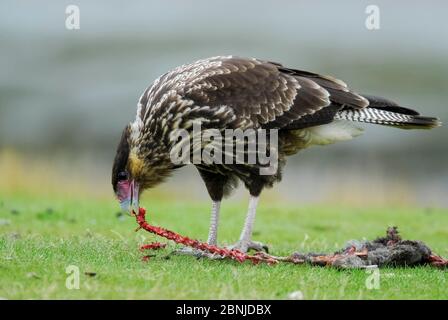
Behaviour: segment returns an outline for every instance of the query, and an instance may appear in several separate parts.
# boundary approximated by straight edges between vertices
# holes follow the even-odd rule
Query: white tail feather
[[[349,140],[362,134],[363,129],[354,125],[354,124],[347,121],[336,120],[331,123],[323,125],[312,127],[306,129],[309,133],[309,145],[322,145],[331,144],[340,141],[344,141]]]

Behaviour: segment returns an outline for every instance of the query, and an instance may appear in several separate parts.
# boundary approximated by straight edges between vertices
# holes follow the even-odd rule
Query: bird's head
[[[133,211],[138,212],[139,206],[139,195],[140,191],[139,181],[137,181],[135,174],[132,170],[129,159],[130,155],[130,142],[129,138],[130,134],[130,126],[127,126],[124,130],[117,148],[112,170],[112,185],[116,196],[120,203],[121,209],[131,212]]]
[[[162,182],[170,173],[174,168],[169,158],[169,152],[163,152],[159,147],[159,143],[154,143],[153,139],[146,136],[143,138],[134,138],[132,130],[132,125],[128,125],[124,130],[117,148],[112,171],[112,185],[116,196],[120,203],[121,209],[131,212],[138,212],[139,206],[139,197],[141,192]]]

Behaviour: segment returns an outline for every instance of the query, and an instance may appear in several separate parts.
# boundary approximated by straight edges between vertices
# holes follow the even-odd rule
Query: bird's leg
[[[259,196],[255,196],[251,195],[250,198],[248,211],[242,231],[238,242],[234,245],[229,247],[232,249],[237,249],[245,253],[252,249],[259,251],[265,250],[264,251],[268,252],[268,247],[262,243],[251,241],[252,233],[255,220],[256,213],[256,209],[258,204]]]
[[[210,221],[209,233],[207,243],[210,245],[217,245],[217,236],[219,220],[220,211],[220,207],[221,201],[213,200]],[[177,253],[197,256],[198,257],[203,257],[216,258],[213,254],[206,253],[199,250],[187,247],[184,247],[177,251]]]
[[[210,221],[209,233],[207,243],[210,245],[217,245],[217,236],[219,220],[220,208],[221,201],[213,201],[212,204],[212,210],[211,214]]]

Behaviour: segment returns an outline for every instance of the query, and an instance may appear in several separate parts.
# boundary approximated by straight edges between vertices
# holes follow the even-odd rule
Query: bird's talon
[[[263,245],[262,247],[263,251],[264,251],[269,254],[269,247],[267,245]]]
[[[269,247],[266,245],[260,242],[254,241],[239,241],[235,244],[227,247],[228,249],[233,250],[238,250],[244,253],[246,253],[252,250],[259,252],[263,252],[269,253]]]

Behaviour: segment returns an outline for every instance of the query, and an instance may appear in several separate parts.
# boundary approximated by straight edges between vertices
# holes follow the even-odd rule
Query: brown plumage
[[[171,162],[170,153],[174,143],[170,138],[170,133],[177,129],[184,129],[191,133],[193,121],[200,121],[202,129],[217,129],[220,133],[227,129],[278,129],[278,153],[279,165],[272,175],[259,175],[259,169],[264,165],[258,162],[254,164],[195,164],[214,203],[212,218],[218,216],[220,200],[236,186],[238,181],[242,181],[253,198],[253,208],[263,187],[269,187],[281,179],[281,171],[286,162],[286,157],[314,144],[326,144],[349,139],[359,134],[361,130],[347,123],[351,121],[374,123],[402,128],[431,128],[439,125],[438,119],[420,116],[416,111],[403,107],[383,98],[358,94],[349,89],[345,83],[335,78],[284,67],[280,64],[251,58],[242,58],[230,56],[218,56],[181,66],[161,76],[144,92],[139,101],[136,119],[126,127],[118,147],[112,174],[112,184],[123,206],[138,205],[137,199],[140,192],[161,182],[181,165]],[[250,236],[255,208],[249,216],[237,247],[244,251],[255,246],[250,240]],[[216,242],[216,229],[214,234],[208,240]]]

